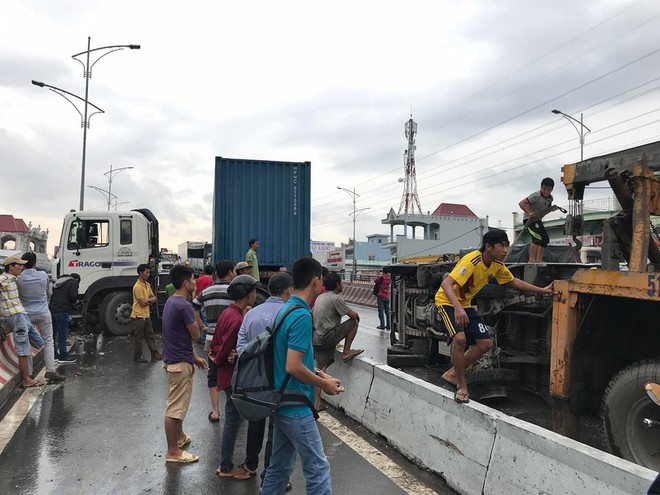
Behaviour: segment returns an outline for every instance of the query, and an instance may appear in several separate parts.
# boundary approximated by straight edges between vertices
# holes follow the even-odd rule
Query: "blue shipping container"
[[[215,181],[213,205],[213,228],[212,235],[214,263],[226,259],[236,262],[245,260],[250,238],[257,238],[261,244],[257,254],[261,271],[274,270],[284,265],[289,270],[296,259],[310,255],[311,189],[311,162],[284,162],[257,160],[234,159],[215,157]]]

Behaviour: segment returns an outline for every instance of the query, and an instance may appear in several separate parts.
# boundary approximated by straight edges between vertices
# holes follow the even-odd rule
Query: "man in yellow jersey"
[[[461,403],[470,402],[465,376],[465,369],[480,358],[491,349],[493,343],[486,324],[471,305],[472,298],[488,283],[494,279],[500,284],[507,284],[517,290],[552,295],[552,284],[542,288],[515,278],[503,263],[509,249],[509,240],[505,231],[498,229],[492,229],[483,236],[481,249],[463,256],[443,282],[435,297],[435,303],[439,314],[450,337],[452,368],[442,375],[442,379],[456,386],[455,401]],[[466,352],[466,344],[469,348]]]

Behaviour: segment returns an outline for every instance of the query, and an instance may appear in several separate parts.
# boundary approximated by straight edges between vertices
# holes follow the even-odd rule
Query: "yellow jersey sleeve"
[[[511,282],[515,278],[513,275],[505,265],[499,262],[495,261],[500,268],[495,275],[497,281],[499,285],[505,284]]]

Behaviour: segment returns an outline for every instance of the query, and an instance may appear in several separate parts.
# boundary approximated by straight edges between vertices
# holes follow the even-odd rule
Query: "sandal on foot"
[[[216,470],[216,475],[220,478],[228,478],[241,480],[242,479],[247,479],[250,477],[243,478],[239,477],[246,474],[242,468],[238,467],[234,467],[231,471],[222,471],[221,467]]]
[[[199,460],[199,456],[185,451],[182,451],[181,455],[175,458],[166,458],[166,462],[179,463],[189,463],[194,462]]]
[[[257,474],[257,470],[250,470],[245,463],[244,463],[239,466],[239,467],[247,477],[242,477],[242,475],[235,476],[234,478],[237,479],[241,480],[248,479],[255,476]]]
[[[184,440],[178,442],[178,447],[181,448],[182,448],[187,445],[192,441],[192,438],[189,436],[184,434],[185,436]]]
[[[455,402],[460,403],[469,403],[470,401],[468,392],[464,391],[459,391],[457,390],[454,395],[454,398]]]
[[[344,362],[348,362],[350,361],[357,356],[363,353],[365,351],[362,349],[353,349],[355,350],[351,350],[349,354],[345,356],[343,356],[343,360]]]
[[[23,383],[23,387],[25,388],[29,388],[38,387],[44,386],[44,382],[43,382],[40,380],[35,380],[31,383],[26,385],[27,384]]]

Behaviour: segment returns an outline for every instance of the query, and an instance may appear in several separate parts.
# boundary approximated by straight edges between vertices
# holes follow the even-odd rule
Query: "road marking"
[[[38,387],[33,387],[25,389],[21,396],[16,402],[10,410],[0,422],[0,454],[2,453],[29,412],[32,407],[37,401],[42,394],[46,385]],[[34,378],[44,381],[45,370],[42,370],[40,374]]]
[[[320,414],[319,422],[348,446],[367,461],[398,486],[407,493],[415,495],[435,495],[437,492],[431,489],[417,480],[398,465],[390,458],[385,454],[367,442],[326,412]]]

